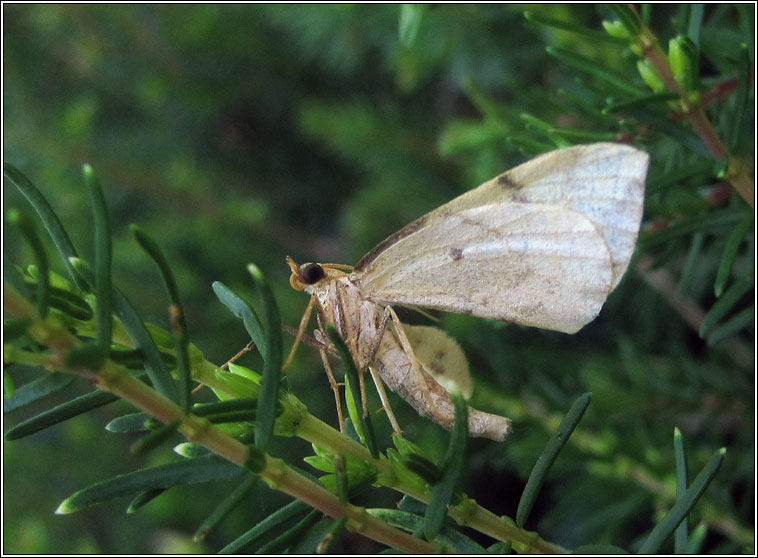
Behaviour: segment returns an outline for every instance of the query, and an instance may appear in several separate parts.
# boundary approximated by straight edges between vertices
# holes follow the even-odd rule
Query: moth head
[[[330,281],[346,274],[337,268],[349,268],[349,266],[340,266],[332,264],[307,263],[299,265],[287,255],[287,262],[291,270],[290,283],[293,289],[300,291],[306,290],[310,287],[318,284],[325,280]]]

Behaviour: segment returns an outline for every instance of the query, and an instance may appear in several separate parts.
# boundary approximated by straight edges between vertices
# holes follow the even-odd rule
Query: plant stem
[[[637,38],[643,54],[665,85],[668,91],[679,94],[682,107],[682,114],[690,123],[693,129],[715,160],[729,156],[729,161],[726,178],[732,186],[747,203],[750,207],[754,209],[755,196],[754,183],[749,174],[749,169],[730,153],[707,117],[700,97],[696,103],[691,101],[687,91],[682,88],[675,78],[668,63],[668,59],[660,46],[656,36],[649,28],[643,25]]]
[[[296,430],[296,435],[327,450],[335,455],[347,455],[359,458],[369,464],[385,479],[392,479],[392,484],[387,484],[388,487],[428,504],[431,493],[420,491],[394,477],[389,461],[381,459],[374,459],[366,448],[310,414],[305,413]],[[522,551],[546,554],[557,554],[566,553],[565,549],[543,540],[536,534],[517,527],[506,519],[496,515],[467,498],[463,503],[449,508],[448,514],[460,524],[486,534],[500,541],[513,541]]]
[[[474,528],[499,540],[510,540],[514,542],[514,547],[519,553],[546,554],[564,554],[568,552],[566,549],[543,540],[536,532],[530,532],[520,528],[511,522],[506,522],[503,518],[498,516],[469,500],[473,505],[469,511],[466,503],[450,509],[450,514],[459,524]],[[462,507],[466,511],[459,511]]]
[[[85,376],[96,383],[100,389],[112,392],[163,423],[180,422],[178,430],[190,440],[200,444],[233,463],[244,466],[248,457],[248,448],[237,440],[216,428],[204,418],[184,414],[180,407],[131,375],[127,369],[109,360],[97,371],[66,367],[66,355],[81,342],[69,332],[40,317],[35,308],[6,283],[4,294],[4,308],[11,315],[30,319],[32,323],[28,331],[38,340],[54,351],[48,357],[46,367]],[[259,473],[266,482],[276,489],[291,495],[334,517],[348,517],[348,527],[368,537],[411,553],[433,552],[435,547],[387,524],[366,513],[363,508],[341,503],[336,496],[287,467],[282,461],[267,456],[265,469]],[[383,477],[385,485],[428,504],[430,494],[402,482],[396,478],[387,459],[375,459],[365,447],[306,412],[298,415],[298,423],[292,427],[294,434],[337,455],[353,456],[366,462]],[[512,540],[526,552],[561,553],[566,551],[542,539],[536,534],[516,527],[506,518],[499,517],[480,506],[472,500],[464,500],[464,504],[449,508],[449,515],[461,524],[472,528],[502,541]],[[241,396],[234,391],[235,384],[223,384],[216,375],[216,367],[206,362],[195,370],[195,379],[209,384],[232,397]],[[246,379],[231,375],[235,380]]]
[[[650,287],[661,295],[664,299],[693,331],[698,332],[706,312],[691,298],[679,292],[674,280],[665,269],[654,269],[652,258],[648,257],[641,257],[637,264],[636,271]],[[728,356],[742,368],[749,369],[753,367],[754,357],[749,347],[745,345],[736,338],[729,338],[722,341],[727,351]]]
[[[107,359],[99,370],[89,370],[69,367],[66,363],[68,354],[81,343],[74,335],[42,318],[34,307],[6,283],[4,287],[4,309],[11,315],[28,319],[33,323],[28,330],[36,339],[54,349],[56,361],[60,370],[84,376],[95,381],[99,389],[109,391],[127,401],[144,412],[166,424],[176,421],[180,422],[178,429],[190,440],[200,444],[228,460],[242,467],[246,464],[250,452],[245,445],[215,427],[206,419],[187,414],[177,405],[131,375],[126,368]],[[412,554],[431,553],[435,551],[434,545],[401,531],[366,513],[365,509],[349,504],[344,504],[333,494],[286,466],[283,461],[266,456],[265,468],[259,474],[271,486],[305,502],[326,514],[336,518],[347,516],[347,527],[370,538]]]
[[[291,469],[281,460],[267,456],[265,470],[261,473],[264,480],[273,488],[284,492],[335,518],[346,516],[348,529],[356,531],[368,536],[369,531],[373,539],[393,547],[417,554],[422,553],[432,553],[436,550],[434,545],[397,529],[370,515],[364,509],[348,503],[344,504],[340,502],[339,498]]]

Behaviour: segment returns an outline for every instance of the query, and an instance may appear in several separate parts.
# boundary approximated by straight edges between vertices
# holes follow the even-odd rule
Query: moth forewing
[[[636,241],[642,215],[644,196],[644,187],[649,161],[647,153],[626,145],[611,143],[597,143],[558,150],[542,155],[506,172],[487,183],[490,190],[501,189],[510,200],[554,205],[575,211],[585,216],[597,226],[609,247],[614,277],[611,288],[615,288],[628,266]]]
[[[581,214],[557,207],[540,204],[497,202],[461,210],[416,231],[378,255],[368,267],[355,272],[353,276],[364,297],[379,303],[411,305],[469,314],[571,333],[575,332],[597,315],[610,289],[612,273],[608,248],[596,226]]]
[[[631,258],[641,218],[648,155],[624,144],[599,143],[549,152],[502,174],[409,224],[371,250],[356,266],[354,274],[364,295],[377,302],[425,306],[453,312],[461,312],[571,333],[595,318],[610,291],[617,285]],[[419,293],[425,293],[423,302],[419,300]]]

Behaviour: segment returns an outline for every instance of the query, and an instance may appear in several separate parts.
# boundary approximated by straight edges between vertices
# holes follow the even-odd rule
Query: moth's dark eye
[[[316,283],[323,278],[325,274],[324,269],[320,265],[316,264],[308,264],[303,268],[302,273],[302,277],[304,282],[311,285]]]

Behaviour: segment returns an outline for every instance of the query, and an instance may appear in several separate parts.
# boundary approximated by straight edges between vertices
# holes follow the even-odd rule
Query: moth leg
[[[402,324],[391,306],[387,306],[384,313],[388,313],[392,320],[401,346],[408,356],[413,357],[414,353],[413,352],[412,346],[405,333]]]
[[[389,320],[394,313],[388,305],[384,310],[381,320],[377,329],[378,332],[373,341],[368,353],[369,370],[380,398],[383,407],[394,430],[397,434],[402,435],[402,431],[391,407],[381,377],[376,369],[372,364],[377,354]]]
[[[377,332],[368,351],[368,356],[366,362],[370,365],[374,360],[381,344],[382,339],[386,330],[388,322],[391,316],[390,312],[394,313],[389,305],[384,308],[381,320],[377,328]]]
[[[397,339],[418,379],[422,381],[423,389],[427,390],[429,397],[422,407],[416,406],[422,402],[417,400],[416,404],[407,399],[418,411],[448,429],[452,427],[455,415],[454,410],[454,405],[447,390],[427,372],[416,357],[411,344],[400,321],[392,309],[389,307],[397,335]],[[502,442],[511,430],[510,419],[477,410],[468,406],[468,428],[470,436],[481,436]]]
[[[400,321],[392,307],[388,306],[385,309],[391,317],[400,347],[405,354],[408,360],[408,364],[412,369],[416,370],[415,374],[421,378],[429,378],[442,392],[449,399],[446,391],[427,373],[423,369],[416,357],[411,344]],[[440,412],[436,405],[430,405],[427,409],[433,419],[440,424],[450,424],[450,417]],[[428,382],[424,382],[427,389],[431,387]]]
[[[316,342],[320,344],[319,351],[325,371],[326,371],[330,385],[334,393],[337,413],[340,427],[340,431],[344,433],[345,426],[339,390],[339,387],[344,384],[337,382],[328,359],[328,352],[330,344],[326,335],[323,330],[323,325],[319,315],[317,315],[319,325],[322,329],[314,330],[314,337]]]
[[[294,357],[296,351],[304,334],[313,309],[315,304],[316,297],[312,295],[310,300],[303,315],[293,344],[287,359],[280,370],[284,371],[289,367]]]
[[[332,389],[334,393],[339,424],[340,428],[340,432],[344,433],[345,429],[344,417],[343,415],[339,390],[340,385],[335,378],[328,360],[326,349],[320,349],[319,352]]]
[[[381,378],[374,366],[369,366],[369,370],[380,398],[381,402],[395,433],[401,436],[403,432],[392,410]]]

